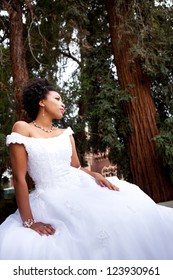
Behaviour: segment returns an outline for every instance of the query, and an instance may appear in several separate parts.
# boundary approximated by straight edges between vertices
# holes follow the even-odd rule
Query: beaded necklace
[[[34,126],[42,130],[47,133],[51,133],[53,130],[53,125],[50,130],[48,130],[44,128],[39,125],[34,121],[33,122]]]

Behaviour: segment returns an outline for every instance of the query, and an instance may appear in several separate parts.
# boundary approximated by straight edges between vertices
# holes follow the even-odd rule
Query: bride
[[[124,259],[173,259],[173,209],[155,204],[138,186],[119,180],[116,176],[106,179],[101,174],[93,172],[81,167],[77,155],[72,128],[62,129],[52,126],[52,119],[62,119],[65,107],[60,95],[46,79],[36,78],[23,90],[23,104],[25,110],[32,121],[28,123],[20,120],[14,124],[11,134],[7,136],[6,144],[9,145],[14,184],[18,209],[3,222],[0,227],[0,259],[16,260],[33,259],[77,260]],[[26,179],[27,171],[35,183],[35,189],[29,194]]]

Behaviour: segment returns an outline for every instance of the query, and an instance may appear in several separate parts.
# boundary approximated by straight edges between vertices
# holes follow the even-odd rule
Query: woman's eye
[[[61,97],[56,97],[56,101],[57,99],[59,102],[60,98]]]

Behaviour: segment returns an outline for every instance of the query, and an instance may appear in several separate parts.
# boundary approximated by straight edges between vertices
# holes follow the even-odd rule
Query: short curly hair
[[[39,104],[40,100],[46,99],[46,97],[50,90],[51,91],[56,91],[55,87],[49,83],[49,81],[45,78],[34,78],[23,90],[23,99],[22,97],[23,108],[26,112],[28,116],[31,120],[35,120],[36,116],[37,117],[39,110]]]

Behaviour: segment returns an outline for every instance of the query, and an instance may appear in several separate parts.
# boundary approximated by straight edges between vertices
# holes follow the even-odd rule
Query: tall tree
[[[65,125],[71,125],[77,133],[79,141],[78,145],[79,153],[83,156],[87,148],[84,128],[87,122],[90,133],[91,131],[89,145],[94,151],[105,151],[108,147],[110,151],[109,157],[112,161],[120,166],[126,177],[128,166],[130,160],[132,177],[131,181],[138,184],[146,192],[157,201],[166,200],[172,198],[172,190],[161,160],[158,156],[155,143],[153,139],[159,132],[159,130],[166,118],[170,116],[170,95],[172,76],[170,72],[171,58],[172,53],[169,41],[169,36],[165,36],[164,32],[170,35],[172,20],[168,13],[168,9],[163,10],[155,7],[152,1],[111,1],[99,0],[79,1],[71,0],[57,1],[1,0],[0,7],[9,12],[9,18],[0,16],[0,25],[7,39],[6,44],[10,44],[12,73],[9,84],[12,76],[17,100],[19,100],[21,92],[20,86],[27,81],[28,77],[39,76],[47,76],[52,82],[57,82],[57,72],[61,67],[62,73],[67,59],[73,59],[79,66],[74,83],[70,84],[70,93],[66,90],[69,106],[67,110],[69,115],[63,120]],[[112,48],[114,54],[118,77],[112,68]],[[107,4],[113,49],[110,43],[110,35],[105,4]],[[156,125],[156,110],[159,117],[159,126]],[[21,109],[17,106],[17,118],[19,118]],[[132,133],[130,133],[127,119],[129,119]],[[78,54],[72,45],[77,47]],[[169,82],[170,90],[166,87]],[[159,39],[159,32],[163,33]],[[153,63],[155,63],[155,69],[153,69]],[[76,116],[71,113],[75,111]]]
[[[173,197],[173,187],[170,180],[167,171],[164,167],[161,160],[158,155],[155,141],[153,140],[155,136],[159,134],[156,122],[156,109],[151,94],[150,86],[151,86],[149,77],[144,73],[140,58],[135,58],[132,54],[131,49],[134,44],[137,44],[137,39],[133,33],[128,28],[128,24],[130,17],[135,16],[133,8],[133,1],[122,1],[106,0],[106,5],[108,13],[109,19],[111,37],[113,50],[118,77],[121,87],[128,92],[131,97],[131,100],[127,102],[123,102],[123,108],[129,119],[132,131],[129,137],[129,144],[130,166],[133,182],[140,186],[143,190],[157,202],[172,199]]]
[[[118,84],[113,67],[112,50],[110,41],[110,37],[105,7],[100,1],[91,1],[86,5],[85,12],[85,16],[87,16],[87,23],[85,26],[85,32],[86,36],[85,41],[85,47],[80,45],[81,62],[82,66],[80,70],[79,81],[80,102],[82,105],[82,109],[81,119],[86,123],[87,121],[89,132],[89,137],[87,143],[83,141],[84,147],[95,153],[101,152],[107,156],[107,148],[109,148],[109,159],[115,163],[122,163],[118,165],[118,174],[121,175],[126,172],[127,176],[127,170],[128,160],[125,156],[123,160],[124,150],[124,138],[123,134],[127,127],[125,118],[122,117],[122,111],[119,105],[119,100],[121,100],[128,97],[123,94]]]
[[[21,106],[21,98],[22,88],[26,83],[28,80],[28,73],[26,61],[25,56],[25,51],[24,47],[23,36],[22,7],[24,1],[12,0],[14,1],[2,1],[3,8],[8,12],[9,16],[9,20],[10,38],[9,36],[10,44],[10,51],[11,59],[12,71],[13,83],[15,100],[16,108],[16,118],[19,119],[21,118],[22,109]]]

